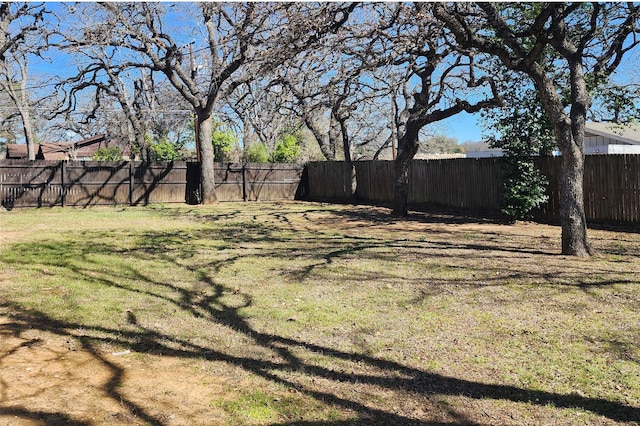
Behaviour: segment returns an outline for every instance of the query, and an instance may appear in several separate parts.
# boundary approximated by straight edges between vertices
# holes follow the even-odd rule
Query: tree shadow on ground
[[[350,352],[325,344],[320,344],[259,330],[240,311],[253,305],[253,295],[227,287],[217,280],[215,274],[222,264],[234,263],[240,256],[228,257],[205,265],[185,266],[182,260],[192,255],[199,247],[184,245],[165,232],[148,232],[136,239],[137,243],[126,249],[104,242],[100,244],[85,244],[80,242],[63,247],[67,252],[55,266],[75,280],[79,277],[128,292],[161,300],[172,309],[187,313],[213,326],[224,327],[240,335],[268,356],[238,354],[221,347],[194,343],[188,339],[165,333],[141,324],[135,312],[127,312],[128,329],[60,320],[36,309],[28,309],[7,299],[0,306],[8,311],[9,322],[2,325],[3,332],[8,332],[15,336],[23,336],[29,331],[38,330],[77,340],[83,348],[110,371],[110,378],[104,386],[104,393],[127,408],[129,412],[148,424],[165,425],[165,421],[150,413],[141,405],[127,398],[121,391],[124,380],[124,370],[108,359],[97,347],[104,343],[128,347],[135,352],[170,356],[185,360],[201,360],[222,362],[326,404],[356,413],[357,419],[331,423],[295,420],[278,424],[299,426],[322,424],[449,425],[478,424],[451,407],[446,415],[450,420],[440,422],[426,422],[383,406],[333,391],[331,385],[321,389],[310,384],[318,380],[355,387],[368,386],[426,400],[446,396],[459,396],[479,400],[487,399],[554,407],[587,410],[614,421],[627,422],[640,420],[640,409],[612,401],[573,394],[563,394],[492,383],[486,383],[438,374],[364,353]],[[145,259],[154,258],[180,273],[196,273],[199,277],[199,290],[182,287],[170,282],[157,279],[131,265],[131,270],[105,270],[101,265],[91,263],[91,256],[97,254]],[[288,240],[279,238],[273,231],[254,224],[253,228],[247,229],[242,226],[216,231],[207,230],[207,237],[224,238],[234,243],[260,242],[285,244]],[[2,409],[2,413],[26,420],[43,420],[50,424],[82,425],[86,423],[69,418],[64,412],[48,412],[18,406]],[[333,239],[325,246],[306,247],[307,254],[328,262],[372,246],[370,241],[340,248],[333,246]],[[53,251],[61,250],[59,246],[44,244],[37,250],[19,246],[20,253],[29,253],[34,264],[55,258]],[[301,247],[287,248],[269,249],[269,255],[291,258],[300,254]],[[135,288],[121,283],[125,275],[145,284],[145,288]],[[89,267],[77,267],[70,259],[81,257]],[[345,364],[359,366],[351,371],[332,367]],[[225,299],[232,293],[242,302],[230,304]],[[320,355],[330,361],[322,364],[312,359]],[[477,250],[476,243],[468,248]],[[17,262],[27,261],[23,256]]]
[[[477,212],[469,210],[459,210],[436,207],[416,207],[411,210],[408,215],[401,217],[392,216],[389,207],[376,207],[359,205],[353,209],[335,209],[332,214],[349,219],[385,223],[406,222],[411,223],[438,224],[507,224],[511,223],[505,216],[498,213],[486,212]]]
[[[250,338],[256,344],[277,354],[280,361],[267,360],[253,357],[236,356],[214,348],[197,345],[141,326],[134,332],[98,327],[88,327],[84,324],[58,321],[36,312],[23,312],[19,306],[8,304],[0,305],[9,309],[12,323],[3,327],[12,329],[17,336],[27,331],[40,330],[79,340],[84,350],[89,352],[111,371],[111,377],[104,387],[105,393],[115,401],[120,401],[133,415],[149,424],[164,424],[161,420],[146,412],[144,408],[124,397],[120,391],[123,382],[124,370],[105,358],[96,348],[101,341],[130,347],[134,352],[155,354],[196,360],[221,361],[241,368],[263,378],[296,390],[319,401],[356,412],[360,420],[337,422],[344,425],[357,423],[398,425],[455,424],[477,424],[469,419],[461,418],[457,421],[445,423],[430,423],[396,414],[381,407],[376,408],[326,391],[314,390],[286,377],[286,372],[303,370],[308,376],[357,385],[369,385],[414,395],[433,396],[463,396],[475,399],[491,399],[527,403],[544,406],[550,405],[557,408],[576,408],[593,412],[614,421],[627,422],[640,420],[640,409],[615,402],[572,394],[566,395],[505,385],[481,383],[432,373],[390,361],[361,354],[341,351],[333,348],[257,331],[237,314],[237,308],[224,307],[212,308],[218,295],[198,303],[209,315],[209,320],[232,328]],[[301,348],[311,353],[321,354],[337,360],[366,365],[370,368],[385,373],[377,374],[346,373],[311,363],[295,355],[292,350]],[[34,411],[26,407],[3,407],[2,413],[24,419],[44,420],[49,424],[83,425],[88,423],[72,420],[63,412]],[[328,424],[324,422],[295,422],[279,424],[303,425]],[[84,330],[84,335],[69,332],[69,330]],[[107,337],[99,338],[90,335],[95,332]],[[193,315],[201,315],[195,309]]]
[[[348,221],[361,222],[363,227],[374,225],[394,225],[407,224],[411,226],[422,225],[502,225],[506,227],[514,225],[514,221],[510,221],[500,214],[486,213],[479,213],[438,208],[423,209],[414,211],[408,216],[399,218],[390,216],[384,208],[367,209],[359,205],[356,209],[335,209],[331,211],[332,216],[323,221],[329,226],[334,222]],[[549,250],[538,250],[531,247],[539,244],[531,244],[536,240],[540,238],[548,242],[549,237],[545,236],[531,239],[518,246],[506,244],[504,237],[497,227],[497,232],[482,232],[486,235],[492,235],[501,240],[499,244],[487,244],[486,240],[479,244],[466,246],[470,249],[485,250],[500,250],[505,252],[514,253],[540,254],[556,256],[562,256],[560,248],[560,238],[553,240]],[[626,233],[630,235],[640,233],[640,225],[629,223],[609,224],[589,223],[589,229],[621,233]],[[605,255],[630,255],[639,248],[631,243],[626,249],[620,246],[621,241],[607,241],[605,246],[597,248],[597,253]],[[547,221],[539,221],[533,224],[543,224],[557,227],[560,232],[559,223]],[[431,228],[429,233],[437,233],[437,229]],[[449,230],[448,233],[454,234],[461,231]],[[598,238],[591,237],[592,246]],[[630,243],[632,239],[624,242]]]

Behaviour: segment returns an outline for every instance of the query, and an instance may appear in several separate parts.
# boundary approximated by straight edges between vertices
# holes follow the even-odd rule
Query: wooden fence
[[[218,201],[264,201],[291,200],[305,196],[301,181],[305,166],[288,164],[230,163],[216,165],[215,170],[216,194]],[[195,169],[199,177],[199,164],[194,163]]]
[[[22,207],[113,205],[122,204],[134,205],[153,203],[174,203],[197,202],[199,186],[199,164],[190,162],[69,162],[10,160],[1,160],[0,165],[0,200],[5,208]],[[271,164],[231,164],[215,165],[216,194],[219,201],[254,201],[292,199],[300,192],[300,185],[303,168],[299,166]]]
[[[497,158],[478,159],[414,160],[411,166],[409,196],[409,204],[431,206],[489,212],[499,212],[501,207],[501,160]],[[640,155],[601,155],[586,157],[584,183],[585,212],[588,220],[594,222],[640,222]],[[355,163],[358,201],[389,206],[393,201],[393,161],[364,161]],[[342,162],[314,162],[308,164],[308,199],[319,201],[348,201],[347,172]],[[555,220],[559,219],[559,182],[561,157],[545,157],[536,159],[536,163],[549,180],[547,192],[550,201],[536,212],[537,218]]]
[[[0,200],[4,207],[53,206],[86,206],[102,204],[130,204],[196,202],[199,183],[199,164],[188,162],[160,163],[126,162],[69,162],[0,160]],[[306,167],[281,164],[216,164],[216,194],[219,201],[262,201],[301,198],[317,201],[348,201],[349,174],[342,162],[311,162]],[[412,163],[409,203],[419,205],[493,212],[500,211],[501,197],[500,185],[501,175],[500,158],[478,159],[417,160]],[[584,181],[585,212],[590,222],[640,222],[640,155],[586,156]],[[389,161],[364,161],[355,163],[359,201],[383,205],[391,204],[393,199],[393,163]],[[549,202],[536,213],[539,218],[557,220],[559,213],[559,176],[561,157],[537,158],[537,164],[549,180]]]

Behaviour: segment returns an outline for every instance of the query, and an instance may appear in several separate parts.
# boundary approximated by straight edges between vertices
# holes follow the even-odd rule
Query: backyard
[[[560,227],[523,222],[514,224],[444,212],[414,213],[409,219],[394,220],[387,209],[365,206],[286,202],[282,203],[221,203],[210,206],[163,205],[132,207],[18,209],[0,212],[0,425],[355,425],[386,424],[486,425],[559,424],[581,425],[638,424],[640,413],[640,233],[631,229],[591,229],[590,236],[596,255],[589,259],[560,256]]]

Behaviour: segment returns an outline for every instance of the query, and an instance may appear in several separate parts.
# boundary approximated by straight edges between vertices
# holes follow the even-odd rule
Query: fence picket
[[[168,163],[116,162],[69,162],[0,160],[0,201],[4,207],[77,206],[112,204],[181,203],[195,201],[193,195],[199,188],[199,164],[183,162]],[[300,182],[304,171],[301,166],[269,164],[216,164],[216,193],[219,201],[255,201],[293,199],[305,184],[306,199],[320,201],[347,201],[348,175],[342,162],[311,162],[306,167],[307,182]],[[501,196],[499,158],[476,159],[416,160],[411,164],[410,204],[493,212],[499,211]],[[589,221],[640,222],[640,155],[603,155],[586,157],[584,179],[585,213]],[[393,203],[393,161],[364,161],[355,163],[359,198],[362,202],[387,205]],[[556,220],[559,215],[559,182],[561,159],[557,157],[537,158],[535,163],[547,177],[549,202],[536,213],[541,218]]]
[[[472,159],[414,160],[411,167],[411,182],[409,190],[409,204],[492,212],[500,211],[501,195],[500,184],[501,176],[500,159],[496,158]],[[584,179],[585,214],[590,222],[640,222],[640,155],[602,155],[586,157]],[[393,161],[363,161],[356,163],[359,199],[365,203],[389,205],[393,202]],[[309,186],[309,199],[319,201],[346,201],[335,189],[344,187],[341,162],[313,162],[308,164]],[[560,203],[560,190],[559,179],[561,168],[561,157],[541,157],[534,161],[549,181],[547,192],[550,200],[535,213],[540,218],[554,220],[559,219]]]
[[[194,202],[198,200],[195,194],[199,188],[199,164],[182,162],[69,162],[10,160],[0,160],[0,202],[6,207],[78,206]],[[293,199],[299,189],[303,167],[298,165],[280,164],[232,164],[216,164],[216,193],[220,201],[252,201]]]

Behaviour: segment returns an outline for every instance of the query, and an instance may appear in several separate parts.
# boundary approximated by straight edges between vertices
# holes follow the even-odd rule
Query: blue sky
[[[443,126],[443,132],[448,136],[457,138],[459,143],[463,143],[468,141],[473,142],[477,142],[481,141],[482,135],[482,130],[478,123],[478,114],[470,114],[463,112],[444,121]]]

